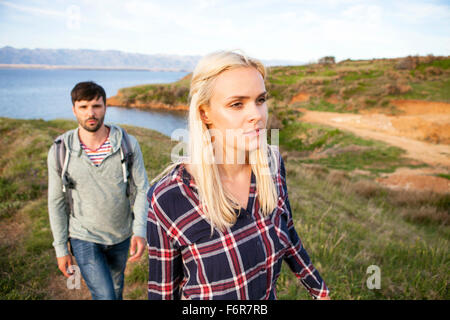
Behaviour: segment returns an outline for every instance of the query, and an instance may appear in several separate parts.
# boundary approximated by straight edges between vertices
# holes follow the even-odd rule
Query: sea
[[[83,81],[94,81],[104,88],[108,97],[115,95],[120,88],[144,84],[159,83],[168,83],[176,81],[185,76],[187,72],[161,72],[134,70],[51,69],[24,69],[0,68],[0,117],[24,119],[41,119],[45,120],[62,119],[75,119],[72,110],[70,92],[76,83]],[[185,112],[161,110],[140,110],[131,108],[111,107],[107,109],[105,123],[124,124],[152,129],[170,137],[176,129],[187,129],[187,117]]]

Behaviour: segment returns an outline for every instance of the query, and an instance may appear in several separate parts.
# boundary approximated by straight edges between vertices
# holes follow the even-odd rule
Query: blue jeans
[[[120,243],[113,245],[106,245],[94,243],[77,239],[70,238],[70,242],[72,250],[83,277],[92,295],[92,300],[122,300],[122,295],[124,280],[124,273],[127,261],[130,242],[130,238]]]

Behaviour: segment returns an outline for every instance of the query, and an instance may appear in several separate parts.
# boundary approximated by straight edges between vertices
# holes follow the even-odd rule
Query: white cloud
[[[19,13],[24,17],[28,15],[38,15],[58,17],[59,22],[54,19],[44,19],[37,24],[35,19],[29,19],[28,25],[24,25],[22,20],[11,20],[2,23],[10,30],[22,30],[8,39],[20,38],[22,43],[32,36],[22,32],[27,27],[42,38],[42,42],[52,47],[58,47],[72,39],[78,39],[80,46],[90,46],[94,49],[113,49],[144,53],[205,54],[214,50],[240,48],[250,54],[263,59],[293,59],[302,61],[316,59],[325,55],[334,55],[338,58],[369,58],[379,56],[392,56],[402,52],[415,53],[424,49],[429,53],[441,54],[449,48],[450,9],[448,5],[433,2],[401,0],[395,1],[335,0],[287,0],[280,2],[269,0],[228,1],[208,0],[180,1],[176,0],[154,1],[133,0],[123,1],[98,0],[94,2],[86,0],[79,0],[76,4],[80,9],[81,22],[79,28],[70,30],[70,37],[64,36],[63,32],[48,34],[47,29],[57,30],[71,2],[59,1],[54,5],[46,0],[24,4],[0,0],[0,4]],[[86,41],[90,37],[98,37],[97,41]]]
[[[447,20],[447,25],[450,21],[450,2],[446,5],[426,2],[422,3],[412,2],[398,1],[394,2],[395,8],[391,13],[403,21],[412,22],[416,22],[422,20],[440,20],[444,21]]]
[[[44,9],[31,6],[28,6],[10,2],[4,1],[0,1],[0,5],[4,5],[11,8],[16,9],[23,12],[26,12],[30,13],[34,15],[43,15],[57,17],[66,17],[66,13],[65,11],[61,11],[49,9]]]
[[[381,20],[382,10],[379,6],[373,5],[365,5],[357,4],[359,5],[352,6],[346,9],[342,12],[342,16],[348,21],[355,22],[359,24],[371,24],[376,25],[380,24]]]

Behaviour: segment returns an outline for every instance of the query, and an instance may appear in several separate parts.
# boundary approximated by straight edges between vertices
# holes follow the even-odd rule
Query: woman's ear
[[[211,121],[208,116],[208,112],[202,107],[201,106],[199,110],[200,112],[200,116],[202,121],[207,125],[211,124]]]

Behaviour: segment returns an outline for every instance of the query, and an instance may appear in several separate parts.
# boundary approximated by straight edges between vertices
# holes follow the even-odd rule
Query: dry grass
[[[346,172],[332,171],[327,175],[326,180],[329,184],[340,186],[349,194],[355,194],[361,197],[369,200],[380,199],[396,209],[393,209],[400,214],[405,220],[419,224],[430,224],[448,226],[450,222],[450,194],[446,194],[438,193],[426,190],[422,191],[416,190],[394,190],[383,187],[374,181],[366,178],[361,178],[356,181],[352,181],[350,176]]]
[[[400,214],[402,207],[394,205],[388,201],[386,190],[364,177],[350,173],[329,170],[325,172],[318,167],[307,167],[287,162],[287,179],[291,203],[297,231],[314,264],[322,275],[331,291],[331,298],[336,299],[448,299],[448,250],[449,228],[439,220],[436,224],[418,220],[412,221]],[[285,299],[309,298],[306,291],[302,289],[291,275],[288,269],[284,268],[278,287],[279,297]],[[381,270],[381,290],[369,290],[366,285],[367,275],[366,270],[369,265],[378,265]],[[428,209],[421,209],[423,214],[430,215],[435,211]]]

